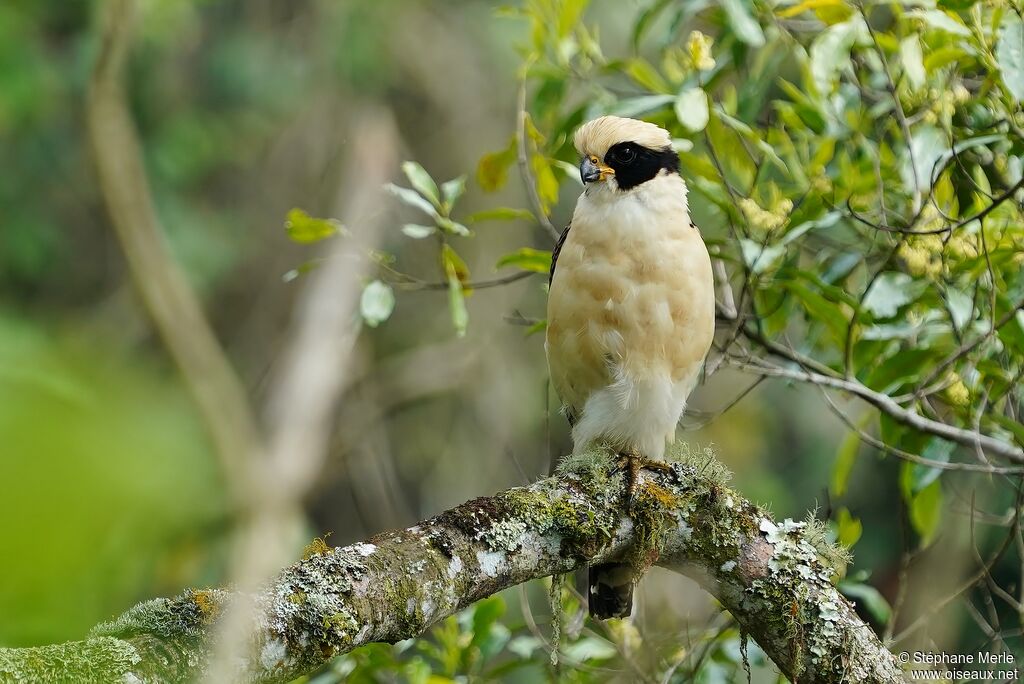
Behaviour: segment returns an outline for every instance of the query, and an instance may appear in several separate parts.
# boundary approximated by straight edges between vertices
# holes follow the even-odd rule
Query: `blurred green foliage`
[[[184,581],[215,580],[217,567],[207,548],[225,522],[225,505],[219,477],[209,457],[209,448],[187,396],[167,378],[168,370],[145,366],[127,368],[96,339],[74,344],[57,341],[54,333],[9,317],[0,317],[0,479],[4,490],[0,502],[0,560],[0,642],[11,645],[47,643],[79,637],[101,617],[112,616],[142,595],[176,590]]]

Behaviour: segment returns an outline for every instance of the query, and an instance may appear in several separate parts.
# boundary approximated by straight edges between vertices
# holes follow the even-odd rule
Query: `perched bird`
[[[606,115],[583,125],[575,134],[574,145],[581,155],[580,172],[585,188],[577,203],[572,219],[555,246],[551,265],[545,343],[551,379],[572,428],[575,453],[599,440],[614,446],[629,466],[632,483],[639,468],[658,463],[675,436],[675,428],[698,378],[713,337],[715,318],[714,283],[709,255],[700,234],[689,215],[686,184],[679,173],[679,160],[667,131],[651,123]],[[628,564],[607,564],[590,567],[589,596],[590,613],[599,618],[629,616],[635,579]]]

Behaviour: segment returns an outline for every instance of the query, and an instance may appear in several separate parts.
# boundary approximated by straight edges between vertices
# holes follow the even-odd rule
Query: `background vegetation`
[[[876,628],[904,649],[1022,652],[1020,480],[1024,460],[1020,381],[1024,368],[1024,225],[1021,221],[1024,72],[1022,6],[1009,0],[893,3],[528,0],[505,8],[481,1],[256,2],[150,0],[145,5],[129,68],[128,93],[158,211],[171,246],[255,404],[264,402],[300,289],[340,230],[356,110],[371,102],[395,116],[405,163],[380,203],[379,233],[360,301],[362,323],[327,459],[303,505],[309,533],[342,544],[428,516],[463,500],[538,477],[570,442],[546,384],[541,334],[548,252],[580,189],[570,131],[603,112],[642,117],[670,128],[681,156],[695,219],[721,262],[720,330],[705,382],[695,395],[685,438],[699,448],[713,445],[744,493],[785,518],[816,514],[855,555],[841,585]],[[92,3],[16,0],[0,6],[0,464],[0,646],[30,645],[73,638],[140,599],[228,580],[231,535],[240,517],[204,426],[136,295],[104,205],[85,135],[84,93],[100,45]],[[680,577],[654,572],[643,583],[635,622],[591,624],[571,590],[564,594],[565,625],[559,676],[568,681],[734,681],[743,667],[739,633],[705,595]],[[551,667],[546,589],[532,586],[482,602],[414,643],[369,647],[341,659],[310,681],[532,680]],[[751,644],[748,657],[755,681],[774,681],[774,670]]]

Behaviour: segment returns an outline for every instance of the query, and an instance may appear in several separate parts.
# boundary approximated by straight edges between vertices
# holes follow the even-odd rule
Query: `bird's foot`
[[[641,454],[635,449],[618,453],[617,467],[626,474],[626,486],[627,502],[632,502],[638,486],[640,471],[645,470],[660,472],[670,471],[671,467],[668,463],[651,459]]]

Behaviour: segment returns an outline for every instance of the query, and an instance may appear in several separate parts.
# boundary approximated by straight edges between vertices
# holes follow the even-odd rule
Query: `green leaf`
[[[548,159],[542,155],[536,154],[530,159],[536,180],[537,191],[541,201],[542,209],[546,214],[550,214],[550,207],[558,201],[559,184]]]
[[[936,480],[927,487],[915,495],[910,502],[909,515],[912,526],[921,538],[921,546],[926,547],[932,543],[938,531],[942,515],[943,494],[940,481]]]
[[[764,246],[750,239],[742,238],[740,242],[741,252],[745,263],[754,273],[759,274],[768,270],[786,253],[785,245],[772,245]]]
[[[799,282],[789,282],[784,286],[797,297],[809,315],[812,320],[825,324],[833,333],[838,341],[845,339],[846,330],[848,322],[838,305],[827,300],[820,294],[812,290],[804,284]]]
[[[996,47],[996,56],[1004,84],[1008,90],[1018,102],[1024,100],[1024,22],[1020,17],[1010,14],[1001,29],[998,43]]]
[[[997,334],[1001,342],[1012,348],[1018,353],[1024,355],[1024,311],[1017,311],[1013,318],[1005,325],[998,329]]]
[[[474,606],[473,611],[472,629],[474,642],[476,642],[483,637],[500,618],[504,615],[506,608],[504,600],[499,596],[493,596],[486,599],[481,600]]]
[[[526,635],[516,637],[509,642],[507,646],[507,650],[521,660],[529,660],[534,652],[545,644],[537,637]]]
[[[446,276],[453,273],[459,281],[464,285],[469,282],[470,274],[468,266],[459,254],[448,244],[443,244],[441,252],[441,264]]]
[[[905,154],[900,171],[904,186],[912,193],[915,189],[924,193],[932,185],[933,175],[941,166],[940,162],[948,152],[949,148],[945,134],[937,127],[929,125],[921,125],[912,133],[911,148],[912,154]]]
[[[970,37],[970,31],[955,15],[936,9],[929,10],[915,10],[908,13],[908,16],[917,18],[923,21],[928,27],[962,37]]]
[[[667,7],[674,4],[675,0],[657,0],[641,12],[636,21],[634,22],[631,41],[634,52],[639,52],[642,39],[649,25],[653,23],[660,13]]]
[[[561,170],[566,177],[581,187],[584,185],[580,176],[579,166],[559,159],[551,159],[551,164],[556,168]]]
[[[500,207],[491,209],[480,211],[473,214],[464,219],[466,223],[470,224],[488,221],[535,220],[534,215],[528,209],[523,209],[504,207]]]
[[[900,308],[915,299],[916,295],[913,286],[914,282],[910,275],[898,272],[887,272],[880,275],[872,284],[863,301],[863,308],[870,312],[876,317],[884,319],[894,317]]]
[[[814,14],[825,23],[830,25],[844,21],[850,17],[852,10],[844,0],[805,0],[798,4],[778,11],[777,15],[781,18],[790,18],[812,9]]]
[[[1001,427],[1009,432],[1018,443],[1024,445],[1024,424],[1014,420],[1007,416],[997,413],[993,413],[988,415],[990,419]]]
[[[407,236],[414,239],[423,239],[435,233],[437,229],[435,226],[427,226],[416,224],[405,224],[401,230]]]
[[[726,113],[721,107],[716,105],[714,108],[717,118],[723,123],[739,133],[745,138],[756,146],[774,164],[783,172],[788,174],[789,170],[786,164],[778,155],[773,146],[769,144],[755,131],[746,123]]]
[[[340,222],[333,219],[325,219],[312,217],[302,209],[294,208],[288,212],[285,223],[285,229],[289,238],[297,243],[308,244],[319,241],[343,232],[343,227]]]
[[[486,154],[479,160],[476,175],[478,183],[485,192],[493,192],[503,187],[507,180],[508,169],[516,161],[516,140],[514,136],[506,148],[499,151]]]
[[[861,603],[878,624],[885,625],[890,621],[892,611],[890,606],[882,594],[872,586],[864,583],[841,580],[836,586],[842,594],[851,599]]]
[[[924,58],[924,65],[927,72],[931,74],[948,65],[959,62],[965,58],[968,54],[960,45],[948,45],[929,51]]]
[[[449,211],[458,199],[464,194],[466,187],[466,176],[462,175],[457,178],[448,181],[442,184],[441,191],[444,201],[445,206]]]
[[[781,241],[781,244],[788,245],[808,232],[815,229],[822,228],[830,228],[840,221],[843,216],[837,211],[831,211],[818,218],[804,222],[789,229]],[[861,255],[855,255],[859,262],[860,256]]]
[[[968,9],[978,2],[980,0],[938,0],[937,4],[940,8],[955,11],[964,10]]]
[[[765,43],[765,36],[760,26],[751,14],[748,0],[719,0],[720,3],[737,38],[752,47],[762,47]]]
[[[527,247],[523,247],[511,253],[505,255],[500,258],[496,264],[496,268],[501,268],[505,266],[512,266],[522,270],[540,273],[549,273],[553,254],[549,251],[539,250]]]
[[[906,77],[912,89],[917,90],[925,84],[926,75],[920,41],[916,35],[911,35],[900,42],[900,55]]]
[[[564,0],[559,3],[560,7],[560,11],[558,17],[557,30],[559,38],[567,38],[579,23],[583,12],[590,0]]]
[[[909,489],[912,494],[917,494],[932,484],[941,476],[943,469],[916,463],[910,463],[907,470],[909,479]],[[935,462],[948,463],[955,448],[954,443],[932,437],[921,454],[922,457]]]
[[[462,286],[458,278],[449,273],[448,278],[449,307],[452,323],[456,331],[457,336],[461,337],[465,336],[468,324],[468,312],[465,304],[465,300]]]
[[[380,280],[374,280],[363,289],[360,301],[360,313],[365,323],[371,327],[376,327],[389,318],[395,307],[395,297],[391,287]]]
[[[825,113],[823,109],[823,104],[815,97],[810,97],[794,84],[780,78],[778,84],[796,106],[795,111],[803,123],[816,133],[824,134],[826,125]]]
[[[972,315],[975,311],[973,298],[968,294],[960,290],[950,289],[945,293],[947,303],[953,324],[957,330],[963,330],[968,323],[970,323]]]
[[[841,507],[837,512],[837,518],[836,522],[838,530],[838,539],[839,543],[848,548],[852,548],[862,535],[863,527],[860,518],[854,518],[846,507]]]
[[[406,161],[400,166],[413,187],[421,195],[426,198],[437,208],[441,208],[441,201],[436,183],[420,164],[413,161]]]
[[[854,467],[859,450],[861,440],[857,431],[851,430],[846,435],[839,447],[832,473],[831,486],[833,494],[837,497],[843,496],[846,492],[850,476]],[[868,412],[858,423],[861,428],[865,427],[866,422],[872,417]]]
[[[614,657],[618,652],[611,643],[597,637],[586,637],[562,646],[562,651],[566,659],[572,662],[585,662],[606,660]]]
[[[675,100],[674,108],[677,118],[681,124],[691,132],[699,132],[705,128],[709,120],[709,112],[708,97],[701,87],[693,87],[683,90]]]
[[[634,81],[648,90],[655,93],[664,93],[669,90],[669,86],[651,64],[641,58],[633,58],[626,63],[625,71]]]
[[[452,323],[458,337],[465,336],[468,325],[468,313],[465,302],[465,295],[463,283],[468,281],[468,270],[463,260],[449,245],[445,244],[442,249],[442,263],[448,283],[449,303],[449,310]]]
[[[547,327],[547,320],[545,319],[535,323],[528,327],[523,337],[528,337],[534,334],[545,331]]]
[[[414,207],[435,218],[440,217],[436,208],[419,194],[413,190],[389,183],[385,185],[385,189],[392,194],[396,196],[399,200],[408,205]]]
[[[447,233],[463,236],[469,236],[471,233],[467,227],[462,224],[442,216],[436,219],[437,226]]]
[[[692,150],[694,146],[693,141],[685,138],[673,138],[671,142],[673,150],[678,153],[683,152],[688,152]]]
[[[649,95],[623,99],[618,101],[609,109],[608,113],[619,116],[629,118],[634,118],[640,115],[649,113],[663,108],[675,100],[674,96],[667,94],[660,94],[658,95]]]
[[[1005,136],[998,134],[988,134],[990,135],[978,136],[960,141],[951,147],[947,145],[944,136],[940,145],[943,148],[939,157],[935,161],[931,162],[932,175],[937,178],[938,173],[954,156],[962,153],[966,150],[974,147],[983,146],[998,142],[1004,140]]]
[[[905,348],[895,353],[878,364],[867,376],[863,381],[867,386],[880,392],[889,393],[895,391],[904,385],[920,379],[923,373],[934,364],[935,353],[932,349],[918,348]],[[914,331],[919,333],[919,328],[914,325]]]
[[[833,25],[817,36],[812,43],[809,51],[811,76],[819,93],[826,95],[832,92],[834,82],[840,70],[850,64],[850,53],[852,46],[868,31],[861,17],[856,17],[851,20]]]

